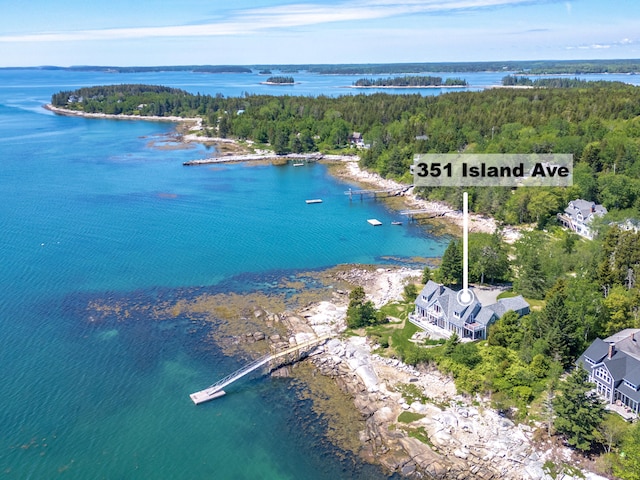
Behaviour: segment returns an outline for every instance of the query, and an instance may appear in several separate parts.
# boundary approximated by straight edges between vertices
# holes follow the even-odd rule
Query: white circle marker
[[[474,295],[470,290],[468,284],[468,238],[469,224],[468,217],[468,193],[463,191],[463,286],[462,290],[458,292],[457,297],[458,302],[463,305],[468,305],[472,303],[474,299]]]

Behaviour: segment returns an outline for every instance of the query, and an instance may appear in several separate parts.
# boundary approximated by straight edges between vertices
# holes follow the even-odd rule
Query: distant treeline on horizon
[[[236,65],[200,65],[166,66],[75,66],[68,67],[52,66],[24,67],[8,67],[2,68],[81,71],[99,71],[117,73],[135,73],[173,71],[188,71],[202,73],[252,73],[256,71],[278,70],[284,73],[294,73],[300,71],[322,74],[361,75],[438,72],[449,73],[460,73],[492,71],[518,72],[532,75],[547,74],[567,74],[571,75],[613,73],[620,74],[640,72],[640,59],[617,59],[615,60],[562,60],[510,61],[464,62],[399,63],[361,64],[323,64],[277,65],[273,64],[240,66]]]

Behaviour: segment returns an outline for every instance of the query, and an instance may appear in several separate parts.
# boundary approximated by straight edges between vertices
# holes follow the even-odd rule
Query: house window
[[[628,387],[634,390],[634,391],[638,389],[637,386],[634,385],[626,380],[624,380],[624,384]]]
[[[607,372],[604,368],[600,368],[594,371],[595,376],[601,379],[606,383],[610,383],[610,377]]]
[[[609,399],[611,393],[611,389],[608,387],[598,382],[596,382],[596,389],[597,393],[603,396],[608,399]]]
[[[595,362],[589,358],[585,356],[585,358],[584,356],[586,362],[591,365],[595,364]]]

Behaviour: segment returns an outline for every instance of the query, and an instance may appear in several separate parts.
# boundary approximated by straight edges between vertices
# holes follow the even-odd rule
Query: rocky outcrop
[[[312,363],[321,374],[333,378],[342,391],[350,395],[366,426],[360,433],[360,456],[367,461],[381,465],[387,471],[409,478],[458,480],[477,479],[550,480],[542,469],[551,452],[538,450],[532,441],[533,431],[525,425],[516,425],[490,408],[484,408],[457,394],[453,381],[436,370],[416,369],[397,360],[373,354],[365,337],[337,338],[345,329],[346,303],[321,302],[295,314],[291,312],[275,315],[260,314],[267,326],[278,324],[286,328],[287,334],[266,336],[273,347],[285,348],[321,335],[336,334],[334,338],[308,353]],[[382,290],[384,299],[396,294],[410,274],[408,270],[398,276],[385,270],[354,269],[344,274]],[[255,343],[261,340],[260,331],[248,335]],[[588,474],[590,480],[599,477]]]
[[[417,370],[398,361],[371,354],[364,338],[354,337],[345,340],[331,339],[312,356],[312,361],[320,372],[333,378],[343,391],[353,396],[355,406],[364,418],[366,427],[360,436],[362,447],[359,453],[365,460],[382,465],[389,473],[397,473],[410,478],[455,479],[492,479],[537,480],[548,479],[543,470],[544,459],[531,442],[532,431],[528,427],[515,424],[492,410],[469,405],[464,398],[455,395],[452,384],[441,376],[437,382],[435,373]],[[402,393],[402,386],[408,384],[416,386],[411,391],[423,393],[422,402]],[[414,421],[403,423],[398,418],[402,412],[415,413]]]

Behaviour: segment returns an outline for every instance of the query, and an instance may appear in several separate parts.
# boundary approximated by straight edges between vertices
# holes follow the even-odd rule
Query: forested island
[[[292,85],[296,82],[292,76],[270,76],[264,83],[268,84],[279,85]]]
[[[466,80],[458,78],[448,78],[443,82],[442,77],[434,76],[402,76],[398,77],[392,77],[375,79],[367,78],[361,78],[354,82],[353,86],[359,88],[409,88],[432,87],[461,87],[469,85]]]
[[[366,334],[378,344],[382,355],[397,357],[410,364],[429,363],[452,375],[459,393],[489,396],[493,406],[511,418],[562,435],[575,450],[598,456],[601,471],[628,480],[638,479],[631,462],[640,462],[640,426],[630,427],[585,393],[592,388],[581,369],[572,369],[579,355],[595,340],[638,325],[640,302],[640,232],[622,226],[625,220],[640,218],[640,88],[620,83],[571,81],[557,85],[533,83],[526,89],[492,89],[476,92],[454,92],[437,96],[372,94],[319,97],[248,95],[230,98],[196,94],[162,86],[124,85],[85,88],[53,94],[52,105],[88,113],[202,117],[205,135],[251,140],[279,152],[347,152],[353,149],[348,140],[353,131],[361,132],[370,148],[358,150],[361,166],[387,177],[410,182],[409,168],[415,153],[570,153],[574,155],[574,186],[563,188],[468,188],[470,209],[496,218],[500,224],[531,226],[512,246],[503,241],[500,229],[494,234],[471,234],[469,238],[469,280],[481,282],[512,282],[512,290],[503,295],[522,294],[533,308],[525,317],[506,314],[491,327],[487,342],[460,343],[457,338],[427,346],[408,341],[416,327],[407,322],[403,328],[389,328],[376,324],[387,315],[378,315],[363,299],[350,305],[353,328],[366,328]],[[577,197],[605,205],[610,213],[593,225],[601,234],[589,242],[559,227],[555,216]],[[453,286],[462,284],[461,242],[452,240],[437,268],[425,268],[422,281],[432,279]],[[421,196],[461,208],[462,188],[420,188]],[[415,299],[418,287],[407,285],[405,311]]]
[[[502,86],[525,87],[536,87],[559,88],[579,88],[602,87],[612,86],[614,84],[621,86],[626,85],[622,82],[601,81],[586,80],[575,78],[558,77],[554,78],[542,78],[534,79],[524,76],[509,75],[502,78]]]

